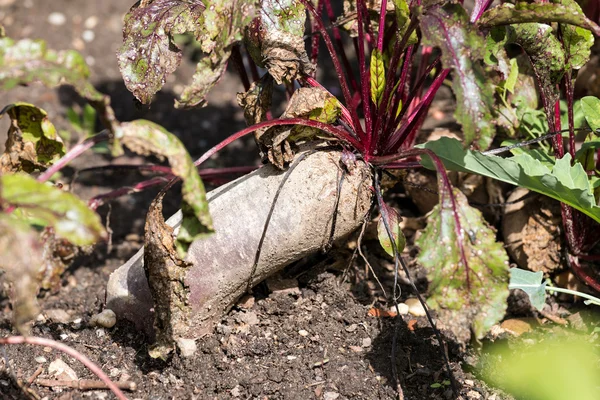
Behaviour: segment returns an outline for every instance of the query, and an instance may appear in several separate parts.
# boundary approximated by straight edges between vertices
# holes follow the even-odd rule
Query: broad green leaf
[[[249,27],[245,35],[245,42],[254,61],[257,65],[265,67],[278,84],[296,79],[303,75],[313,74],[315,66],[309,60],[305,47],[304,32],[306,20],[306,13],[305,8],[301,1],[293,0],[262,0],[257,17]]]
[[[580,103],[581,109],[588,124],[591,129],[595,131],[600,129],[600,101],[597,97],[591,96],[586,96],[581,99]]]
[[[132,7],[125,17],[124,23],[123,36],[124,41],[117,54],[119,67],[126,86],[142,103],[149,103],[154,95],[164,84],[167,78],[179,65],[182,56],[181,51],[173,42],[173,35],[189,32],[197,34],[201,26],[202,16],[205,6],[201,1],[167,0],[156,0],[147,4],[139,3]]]
[[[255,2],[251,0],[202,0],[206,8],[203,13],[202,24],[198,36],[199,41],[204,54],[198,63],[191,83],[184,88],[180,98],[176,103],[177,108],[193,107],[205,104],[205,97],[224,74],[231,51],[233,45],[242,40],[244,29],[251,23],[255,13]]]
[[[533,23],[548,23],[557,22],[576,26],[593,31],[595,35],[600,36],[600,27],[584,15],[581,11],[567,5],[561,4],[542,3],[532,4],[520,2],[515,5],[507,3],[501,5],[490,9],[483,14],[477,23],[482,27],[490,27],[514,24]]]
[[[12,304],[13,314],[13,324],[22,335],[29,335],[30,323],[39,313],[39,306],[37,300],[37,296],[39,288],[39,281],[37,277],[38,270],[42,263],[42,255],[43,249],[37,232],[21,220],[12,215],[0,214],[0,255],[0,269],[5,272],[7,280],[13,285],[8,293]]]
[[[406,0],[393,0],[395,15],[398,28],[397,33],[400,38],[404,35],[408,28],[410,20],[410,11],[409,6]],[[407,43],[409,45],[417,43],[418,39],[416,31],[413,31],[410,36]],[[380,12],[378,9],[377,11],[379,14]]]
[[[377,226],[378,238],[381,245],[388,255],[394,257],[394,255],[392,243],[385,227],[384,218],[386,218],[388,226],[389,226],[395,242],[396,248],[399,254],[401,254],[406,244],[406,239],[399,225],[401,219],[398,213],[398,211],[391,207],[384,205],[385,209],[382,214]]]
[[[580,163],[571,166],[571,158],[568,153],[561,159],[557,160],[555,165],[550,168],[527,153],[520,154],[509,158],[504,158],[496,156],[487,156],[482,153],[463,149],[461,143],[455,139],[447,138],[442,138],[436,141],[426,143],[422,146],[435,152],[448,170],[473,173],[492,178],[537,192],[562,202],[582,212],[600,223],[600,210],[595,199],[586,173]],[[428,157],[423,157],[422,164],[428,168],[434,169]]]
[[[538,310],[542,310],[544,306],[546,297],[546,283],[543,282],[543,271],[533,272],[516,268],[510,268],[510,276],[509,289],[522,289],[528,296],[532,305]]]
[[[453,189],[454,202],[449,192],[440,189],[440,203],[436,205],[428,217],[427,227],[416,242],[420,249],[418,261],[428,271],[427,276],[430,283],[428,302],[433,308],[449,310],[466,318],[471,322],[472,329],[478,339],[483,337],[491,327],[503,318],[506,308],[506,300],[508,296],[508,257],[501,243],[496,242],[496,233],[485,221],[479,211],[469,206],[466,196],[457,189]]]
[[[530,341],[512,344],[508,346],[500,344],[491,347],[485,361],[483,375],[485,380],[495,387],[499,388],[518,399],[547,400],[564,400],[568,399],[587,400],[597,400],[600,396],[598,385],[600,378],[600,370],[598,366],[599,353],[595,341],[588,335],[577,336],[573,331],[561,333],[560,331],[548,334]]]
[[[88,80],[89,76],[89,69],[81,55],[74,50],[56,51],[47,48],[46,42],[42,40],[23,39],[18,41],[5,37],[0,39],[0,90],[8,90],[18,85],[38,82],[50,87],[53,87],[64,84],[72,85],[82,96],[91,101],[104,101],[104,95],[97,91]]]
[[[90,245],[107,236],[99,216],[93,211],[81,200],[72,194],[50,185],[38,182],[28,174],[18,173],[16,174],[7,174],[0,176],[0,198],[4,204],[16,206],[18,212],[28,220],[36,222],[43,221],[44,225],[52,227],[58,236],[63,238],[78,246]]]
[[[577,70],[584,66],[589,60],[591,53],[591,48],[594,44],[594,38],[592,33],[590,30],[577,26],[566,24],[561,24],[560,27],[562,35],[562,39],[566,54],[569,68]],[[581,15],[585,15],[584,14],[580,6],[573,0],[559,0],[559,3]]]
[[[0,119],[5,113],[10,117],[11,123],[8,133],[8,145],[4,153],[0,158],[2,166],[2,172],[14,172],[22,170],[30,173],[35,169],[45,169],[65,154],[65,147],[54,126],[48,118],[46,111],[31,104],[25,103],[15,103],[4,108],[0,113]]]
[[[492,121],[491,107],[493,102],[493,91],[486,81],[483,69],[478,60],[483,59],[485,47],[484,39],[472,26],[468,21],[467,13],[460,4],[449,4],[443,7],[435,6],[428,9],[426,14],[422,15],[420,23],[423,36],[423,44],[441,48],[442,54],[442,62],[444,67],[453,69],[452,89],[457,97],[457,107],[454,115],[457,121],[462,125],[465,138],[465,146],[473,144],[480,149],[487,149],[492,141],[495,131]]]
[[[167,158],[174,174],[182,179],[182,194],[183,200],[182,204],[183,218],[182,227],[179,232],[177,240],[177,250],[183,259],[189,245],[196,238],[206,234],[212,232],[212,221],[209,213],[204,186],[189,154],[179,139],[161,126],[146,120],[134,120],[136,121],[122,123],[117,133],[117,137],[131,150],[139,154],[146,155],[152,154]]]
[[[385,70],[382,53],[378,49],[374,48],[371,55],[370,66],[370,79],[371,99],[375,105],[379,105],[385,86]]]

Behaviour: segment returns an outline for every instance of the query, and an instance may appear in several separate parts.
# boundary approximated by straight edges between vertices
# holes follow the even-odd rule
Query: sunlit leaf
[[[184,214],[182,225],[177,238],[177,249],[182,259],[188,247],[194,239],[212,231],[212,221],[209,213],[204,186],[189,154],[179,139],[161,126],[146,120],[136,120],[131,122],[126,122],[121,124],[117,135],[129,149],[139,154],[146,155],[151,154],[167,158],[171,167],[173,174],[181,178],[183,182],[182,187],[182,194],[183,198],[182,207]]]
[[[461,144],[458,140],[449,138],[440,138],[439,140],[426,143],[423,147],[430,149],[442,160],[446,168],[453,171],[468,172],[492,178],[537,192],[562,202],[580,211],[600,223],[600,208],[597,204],[587,174],[580,163],[571,164],[571,157],[568,153],[561,159],[557,160],[554,166],[550,168],[544,163],[525,152],[515,156],[507,158],[495,156],[487,156],[482,153],[463,149]],[[422,162],[427,168],[434,169],[429,159],[424,158]]]
[[[36,169],[43,170],[65,154],[65,147],[54,126],[50,121],[44,110],[28,103],[15,103],[4,108],[0,113],[0,119],[6,113],[11,121],[8,133],[8,140],[5,152],[0,158],[1,170],[3,173],[24,170],[29,173]]]
[[[106,233],[99,216],[87,206],[84,202],[74,195],[51,185],[39,182],[27,174],[18,173],[16,174],[7,174],[0,176],[0,198],[4,204],[18,207],[16,212],[20,212],[26,219],[30,219],[36,223],[43,222],[44,226],[51,226],[58,236],[66,239],[72,243],[80,246],[92,244],[101,239],[106,237]]]
[[[516,268],[510,268],[510,276],[509,289],[522,289],[528,296],[532,305],[538,310],[542,310],[545,304],[546,294],[546,285],[543,281],[543,271],[533,272]]]
[[[508,257],[501,243],[496,242],[496,233],[482,217],[481,212],[471,207],[465,195],[457,189],[453,189],[454,202],[448,191],[440,190],[440,203],[436,205],[429,216],[426,228],[416,242],[420,249],[418,257],[419,263],[426,268],[429,285],[428,304],[434,308],[448,310],[460,315],[469,322],[477,338],[483,337],[491,327],[503,318],[506,308],[506,300],[508,296]]]
[[[495,131],[492,121],[491,107],[493,100],[493,93],[491,87],[487,84],[483,69],[478,61],[483,59],[485,47],[484,38],[470,25],[466,12],[460,4],[448,4],[444,6],[432,6],[421,18],[421,30],[423,34],[423,44],[438,47],[442,50],[442,61],[444,68],[453,68],[452,88],[457,98],[455,116],[456,120],[462,125],[465,138],[465,145],[473,144],[479,149],[487,149],[492,141]]]
[[[483,27],[489,27],[513,24],[534,23],[545,23],[558,22],[572,25],[591,30],[598,36],[600,36],[600,27],[588,18],[579,10],[573,8],[568,5],[552,3],[530,3],[520,2],[515,5],[508,3],[492,8],[483,13],[482,17],[478,20],[478,24]]]
[[[370,67],[370,79],[371,99],[375,105],[379,105],[385,86],[385,69],[383,59],[383,54],[379,50],[375,48],[372,52],[371,56]]]
[[[600,129],[600,101],[597,97],[591,96],[586,96],[581,99],[580,103],[582,111],[587,122],[589,126],[592,130]]]
[[[393,257],[394,255],[392,243],[385,227],[384,218],[385,218],[390,229],[395,242],[396,248],[399,254],[402,252],[406,244],[406,239],[399,225],[401,219],[398,213],[395,209],[384,204],[385,209],[382,214],[377,226],[378,239],[382,247],[386,252],[389,255]]]

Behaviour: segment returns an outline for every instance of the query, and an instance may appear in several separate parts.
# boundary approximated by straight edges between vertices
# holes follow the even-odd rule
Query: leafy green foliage
[[[75,196],[56,187],[38,181],[26,174],[18,173],[16,174],[7,174],[0,176],[0,198],[4,207],[11,206],[17,207],[16,212],[22,216],[25,220],[35,224],[52,227],[58,236],[66,239],[71,243],[81,246],[93,244],[97,241],[106,237],[106,233],[98,215],[87,207],[86,203]]]
[[[399,215],[397,210],[384,204],[386,210],[382,214],[377,226],[378,239],[382,247],[388,255],[394,257],[393,247],[389,236],[385,228],[384,218],[387,218],[387,222],[395,242],[395,246],[398,253],[401,254],[406,244],[406,239],[399,225],[401,218]]]
[[[72,85],[82,96],[92,101],[102,101],[105,97],[94,88],[88,80],[89,76],[89,69],[82,56],[74,50],[60,51],[55,51],[47,48],[46,42],[42,40],[23,39],[18,41],[5,37],[0,39],[0,89],[8,90],[18,85],[38,82],[50,87],[66,84]]]
[[[510,268],[510,276],[509,289],[522,289],[528,296],[532,305],[538,310],[542,310],[545,304],[546,294],[546,284],[543,280],[543,271],[533,272],[524,270],[517,268]]]
[[[557,160],[555,164],[550,166],[546,163],[533,156],[531,152],[524,152],[509,158],[503,158],[495,156],[487,156],[481,153],[463,149],[461,143],[454,139],[442,138],[436,141],[427,143],[422,147],[430,149],[443,161],[446,168],[453,171],[468,172],[486,176],[540,193],[569,205],[587,215],[596,221],[600,222],[600,207],[598,207],[587,175],[580,163],[571,164],[571,158],[568,153],[561,159]],[[422,164],[429,168],[433,168],[429,161],[424,160]]]
[[[147,120],[134,120],[136,121],[122,123],[117,134],[123,144],[133,151],[145,155],[153,154],[158,156],[167,158],[174,174],[183,180],[182,191],[183,200],[182,204],[183,220],[178,236],[176,245],[180,258],[184,257],[188,247],[194,239],[212,231],[212,223],[208,209],[204,186],[189,154],[178,138],[159,125]]]
[[[501,5],[484,12],[478,23],[481,27],[489,27],[514,24],[520,24],[533,22],[544,23],[558,22],[576,26],[593,31],[596,35],[600,36],[600,27],[588,18],[582,13],[580,8],[576,9],[572,8],[573,2],[569,2],[561,1],[562,4],[550,3],[531,3],[520,2],[515,5],[507,3]]]
[[[0,158],[2,172],[13,172],[23,170],[30,172],[36,169],[43,170],[65,154],[65,147],[54,126],[48,117],[46,111],[31,104],[25,103],[17,103],[6,106],[0,113],[0,119],[5,113],[9,116],[11,123],[8,134],[8,140],[6,152]]]
[[[379,105],[385,86],[385,70],[382,53],[378,49],[374,48],[371,55],[370,68],[371,80],[370,78],[371,99],[375,105]]]
[[[579,69],[588,62],[591,54],[591,48],[594,43],[594,38],[591,31],[582,27],[565,24],[561,24],[560,27],[563,41],[567,57],[568,68],[575,70]],[[576,10],[579,15],[584,15],[579,5],[573,0],[560,0],[560,3],[572,10]]]
[[[484,55],[485,43],[481,35],[469,24],[467,14],[463,7],[457,4],[448,4],[442,7],[438,6],[431,7],[421,18],[421,27],[424,44],[441,48],[442,52],[442,62],[445,68],[452,68],[454,73],[452,88],[457,98],[457,107],[454,115],[457,121],[462,125],[465,138],[465,146],[473,143],[477,148],[487,149],[491,143],[494,133],[491,110],[493,95],[491,88],[486,82],[483,69],[478,61],[483,59]]]
[[[588,124],[591,129],[594,130],[600,129],[600,101],[597,97],[591,96],[587,96],[582,98],[580,103],[581,109]]]
[[[451,193],[440,189],[440,203],[436,205],[428,218],[428,225],[416,242],[421,249],[418,257],[419,263],[425,267],[430,285],[429,304],[434,308],[448,309],[465,316],[472,325],[472,329],[478,339],[483,337],[492,326],[503,318],[506,308],[508,272],[508,258],[502,244],[495,241],[495,231],[487,225],[480,212],[468,205],[467,199],[457,188]]]

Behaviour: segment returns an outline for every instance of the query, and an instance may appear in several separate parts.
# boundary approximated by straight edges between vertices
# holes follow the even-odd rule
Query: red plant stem
[[[561,131],[561,121],[560,102],[558,98],[554,104],[554,127],[551,128],[551,131]],[[564,156],[564,151],[562,135],[556,135],[553,139],[554,144],[558,160]]]
[[[127,400],[127,398],[121,390],[117,386],[102,370],[88,358],[74,349],[62,343],[49,339],[39,337],[27,336],[29,337],[17,336],[9,336],[11,337],[0,338],[0,345],[29,344],[50,347],[63,352],[69,355],[83,364],[103,382],[115,395],[119,400]]]
[[[318,29],[316,28],[315,23],[313,19],[311,19],[311,30],[312,34],[311,39],[311,55],[310,59],[313,64],[317,65],[318,58],[320,37],[317,33],[318,33]],[[319,14],[322,14],[324,6],[324,0],[318,0],[317,3],[316,9]],[[317,69],[315,68],[312,74],[311,78],[316,78]]]
[[[365,148],[367,151],[364,155],[366,163],[371,154],[371,144],[374,138],[373,137],[372,122],[370,92],[370,75],[367,69],[364,50],[365,30],[365,9],[364,0],[358,0],[356,5],[357,9],[358,31],[358,55],[359,70],[361,85],[361,97],[365,123],[365,129],[366,133],[365,142]]]
[[[37,180],[40,182],[44,182],[51,178],[54,174],[63,168],[70,162],[98,143],[108,140],[110,134],[108,130],[104,130],[96,135],[87,139],[76,145],[60,159],[39,176]]]
[[[480,18],[483,13],[489,6],[493,0],[475,0],[475,6],[471,15],[470,21],[471,23],[475,23]]]
[[[382,54],[383,50],[383,43],[385,27],[385,21],[387,9],[387,0],[382,0],[381,4],[380,15],[378,34],[377,41],[377,48]]]
[[[597,279],[588,274],[579,263],[579,261],[576,256],[574,256],[567,252],[567,256],[569,261],[569,265],[574,274],[581,280],[586,284],[595,290],[595,291],[600,292],[600,284]]]
[[[344,67],[346,72],[346,76],[348,80],[353,91],[356,92],[359,90],[358,84],[354,76],[352,68],[345,51],[344,46],[340,32],[339,28],[336,26],[332,26],[332,33],[340,56]],[[329,19],[332,24],[335,20],[335,16],[330,0],[324,0],[325,9],[327,13]]]
[[[425,75],[426,65],[428,64],[429,58],[433,50],[432,46],[423,46],[421,50],[421,59],[418,72],[417,73],[417,77],[421,77]],[[415,101],[410,103],[408,113],[412,112],[414,108],[420,101],[422,94],[422,88],[419,90],[412,89],[415,94]]]
[[[341,118],[347,125],[351,127],[354,132],[356,132],[356,129],[353,123],[351,113],[342,103],[338,101],[341,111]],[[311,77],[306,77],[305,80],[306,83],[313,87],[317,87],[325,91],[328,90],[324,87],[317,81]]]
[[[298,118],[293,118],[289,119],[279,119],[266,121],[256,124],[237,132],[210,149],[194,163],[197,166],[201,164],[213,155],[234,141],[261,128],[266,128],[274,126],[293,125],[302,125],[319,129],[332,135],[342,141],[347,142],[352,146],[359,151],[363,151],[363,145],[348,132],[334,126],[317,121]]]
[[[569,69],[565,74],[564,78],[565,85],[565,89],[568,107],[567,105],[568,124],[569,130],[569,147],[568,151],[572,158],[571,164],[574,165],[575,161],[575,139],[573,107],[574,107],[573,96],[574,96],[573,81],[571,75],[571,70]]]
[[[305,7],[312,16],[318,30],[319,30],[329,52],[336,72],[345,101],[348,106],[352,105],[352,98],[345,75],[344,71],[337,55],[330,37],[327,32],[322,20],[310,0],[299,0]],[[358,122],[358,116],[353,114],[353,119],[355,127],[360,130],[356,132],[360,135],[362,131]]]
[[[133,186],[120,188],[116,190],[103,194],[94,197],[88,201],[88,206],[93,210],[95,210],[102,205],[105,204],[106,200],[111,200],[119,197],[125,195],[133,193],[139,192],[148,188],[154,186],[167,182],[174,177],[168,175],[163,177],[157,177],[141,182],[140,182]]]
[[[250,82],[243,61],[242,57],[240,52],[239,45],[232,46],[231,58],[241,80],[246,92],[250,89]]]

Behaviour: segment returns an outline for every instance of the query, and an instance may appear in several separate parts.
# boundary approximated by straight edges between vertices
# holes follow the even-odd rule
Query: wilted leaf
[[[525,152],[509,158],[504,158],[496,156],[487,156],[482,153],[463,149],[461,143],[455,139],[447,138],[441,138],[436,141],[426,143],[423,147],[430,149],[441,159],[448,170],[472,173],[492,178],[537,192],[562,202],[582,212],[600,223],[600,208],[597,204],[586,172],[578,162],[571,166],[571,157],[568,153],[561,159],[557,160],[555,164],[551,169],[544,163]],[[422,164],[428,168],[433,169],[429,159],[424,158]]]
[[[262,0],[259,14],[246,33],[246,42],[250,47],[250,53],[257,65],[264,65],[278,84],[296,79],[303,75],[311,75],[315,67],[309,60],[305,47],[304,34],[306,15],[305,8],[301,1],[293,0]]]
[[[382,214],[377,226],[378,238],[381,245],[388,255],[394,257],[393,246],[385,227],[384,218],[386,218],[388,226],[389,226],[395,242],[396,248],[399,254],[401,254],[406,244],[406,239],[399,225],[401,218],[395,209],[384,204],[385,210]]]
[[[332,123],[337,120],[341,112],[340,106],[338,101],[335,97],[325,90],[314,87],[297,89],[292,96],[285,111],[280,118],[282,119],[297,118],[306,118],[325,123]],[[290,141],[297,141],[317,137],[324,133],[320,130],[304,126],[299,125],[290,127],[274,127],[269,129],[259,136],[259,131],[256,137],[262,152],[268,154],[269,161],[280,169],[284,169],[284,164],[290,162],[293,158],[293,153],[289,144]]]
[[[169,0],[156,0],[147,4],[139,3],[132,7],[125,17],[123,32],[124,41],[117,54],[118,63],[126,86],[142,103],[149,103],[154,95],[164,84],[168,76],[175,71],[181,60],[181,51],[173,42],[173,35],[189,32],[197,33],[201,27],[202,16],[205,6],[201,1]]]
[[[591,96],[587,96],[582,98],[580,103],[582,111],[588,124],[593,131],[600,129],[600,101],[597,97]]]
[[[237,102],[244,110],[245,121],[247,125],[252,125],[267,120],[267,114],[271,107],[273,88],[273,79],[266,73],[261,80],[253,83],[247,92],[237,94]]]
[[[27,174],[18,173],[16,174],[7,174],[0,176],[0,198],[5,205],[18,207],[15,213],[20,213],[25,219],[34,223],[52,227],[57,235],[79,246],[90,245],[107,236],[99,216],[87,206],[84,202],[74,195],[51,185],[39,182]]]
[[[104,101],[104,95],[97,91],[88,80],[89,76],[89,69],[81,55],[74,50],[56,51],[48,49],[45,41],[39,40],[23,39],[18,41],[5,37],[0,39],[0,90],[8,90],[20,84],[26,84],[37,82],[53,87],[63,84],[71,85],[84,97],[91,101]]]
[[[190,243],[196,238],[212,231],[212,223],[208,208],[204,186],[189,154],[178,138],[159,125],[147,120],[137,120],[130,122],[121,123],[117,136],[126,147],[139,154],[146,155],[151,154],[167,158],[172,169],[173,174],[181,178],[183,182],[182,187],[184,221],[177,238],[177,248],[182,259]]]
[[[568,5],[552,3],[542,3],[532,4],[520,2],[515,5],[506,3],[488,10],[482,16],[478,21],[478,24],[483,27],[490,27],[503,25],[529,23],[548,23],[557,22],[576,26],[593,31],[598,36],[600,36],[600,27],[588,18],[580,11]]]
[[[421,28],[425,45],[439,47],[442,51],[442,62],[445,68],[450,68],[454,69],[452,87],[457,99],[457,106],[454,116],[463,128],[466,146],[472,143],[479,149],[487,149],[492,141],[495,131],[492,121],[491,106],[493,102],[493,95],[491,87],[487,83],[482,68],[478,61],[484,58],[485,41],[470,24],[466,12],[460,4],[449,4],[443,7],[435,6],[428,9],[426,14],[421,16]]]
[[[37,277],[37,271],[42,261],[42,247],[39,241],[39,235],[30,227],[12,215],[0,214],[0,255],[0,267],[6,274],[7,279],[12,285],[10,295],[13,311],[13,323],[17,330],[24,335],[29,333],[29,323],[39,314],[39,307],[37,301],[37,295],[39,287]]]
[[[203,25],[198,37],[204,54],[198,64],[191,84],[185,87],[180,99],[176,103],[176,108],[192,107],[204,104],[206,95],[219,80],[225,71],[230,54],[232,46],[243,38],[243,31],[251,23],[255,13],[255,2],[251,0],[204,0],[206,8],[203,14]]]
[[[1,173],[22,171],[31,172],[36,169],[44,170],[65,154],[65,147],[54,126],[50,121],[44,110],[27,103],[15,103],[4,108],[0,113],[0,119],[6,112],[11,120],[4,154],[0,157]]]
[[[524,270],[517,268],[510,268],[510,276],[509,289],[522,289],[528,296],[532,305],[538,310],[542,310],[545,304],[546,294],[546,285],[543,281],[543,271],[533,272]]]
[[[371,54],[370,69],[370,79],[371,99],[375,105],[379,105],[385,86],[385,69],[383,59],[383,54],[379,50],[375,48]]]
[[[485,221],[479,211],[469,206],[466,196],[457,189],[453,189],[454,204],[450,193],[440,189],[440,203],[435,206],[428,218],[427,227],[416,243],[420,248],[418,259],[428,272],[429,294],[428,303],[434,308],[449,310],[470,322],[473,331],[478,339],[484,336],[493,325],[503,318],[506,308],[506,300],[508,296],[508,258],[502,244],[495,241],[496,233]]]

